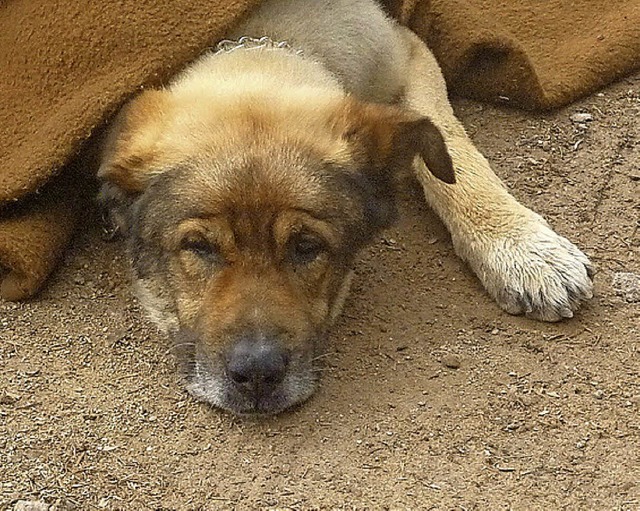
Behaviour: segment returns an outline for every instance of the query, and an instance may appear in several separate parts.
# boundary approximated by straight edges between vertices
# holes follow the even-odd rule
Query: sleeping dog
[[[127,240],[138,297],[152,320],[173,338],[185,361],[187,388],[196,397],[237,414],[273,414],[306,400],[317,386],[314,361],[323,350],[329,329],[340,310],[349,286],[352,264],[357,252],[393,221],[396,175],[411,170],[423,186],[427,201],[450,230],[456,252],[467,262],[503,310],[549,322],[571,317],[582,301],[592,296],[591,265],[586,256],[566,239],[554,233],[542,217],[516,202],[472,143],[449,105],[443,76],[432,54],[416,36],[387,17],[373,0],[266,0],[229,38],[199,58],[161,90],[147,90],[128,103],[114,121],[105,145],[99,175],[103,183],[101,196]]]

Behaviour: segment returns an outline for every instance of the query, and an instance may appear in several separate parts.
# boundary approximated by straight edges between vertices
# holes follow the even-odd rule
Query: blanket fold
[[[87,179],[70,168],[65,168],[65,172],[28,198],[24,199],[14,206],[0,212],[2,219],[0,226],[0,264],[7,270],[0,284],[0,296],[7,300],[19,300],[32,295],[38,291],[57,263],[72,235],[75,226],[83,208],[87,205],[90,196],[88,189],[96,190],[87,184]]]
[[[121,0],[117,2],[62,0],[7,0],[0,5],[0,193],[0,295],[9,300],[23,299],[39,291],[70,239],[85,191],[84,177],[92,172],[92,165],[78,164],[77,154],[126,99],[144,87],[160,84],[224,35],[226,30],[255,6],[260,0],[156,0],[152,2]],[[387,0],[387,10],[419,34],[429,44],[441,64],[452,93],[532,109],[546,109],[564,105],[640,67],[640,4],[633,0],[547,0],[512,2],[501,0]]]
[[[578,0],[570,2],[563,0],[518,1],[490,0],[405,0],[390,3],[392,12],[424,39],[438,58],[452,93],[481,100],[506,102],[525,109],[544,110],[561,106],[584,96],[640,67],[640,3],[634,0]]]

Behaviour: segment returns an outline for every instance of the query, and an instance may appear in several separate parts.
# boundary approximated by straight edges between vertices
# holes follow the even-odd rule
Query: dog
[[[570,318],[582,302],[592,297],[592,264],[578,248],[552,230],[542,217],[515,201],[468,137],[449,104],[445,83],[437,62],[421,40],[389,18],[373,0],[266,0],[216,48],[206,52],[162,89],[144,91],[125,105],[110,127],[98,173],[102,183],[100,195],[127,241],[137,296],[153,322],[172,337],[185,362],[186,389],[197,398],[238,415],[276,414],[310,398],[317,385],[316,359],[323,351],[331,325],[344,303],[356,254],[394,221],[397,175],[412,171],[424,189],[426,199],[449,229],[456,253],[468,263],[491,296],[507,312],[546,321]]]

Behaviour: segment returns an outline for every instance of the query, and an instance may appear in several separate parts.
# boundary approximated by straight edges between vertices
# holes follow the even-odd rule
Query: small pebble
[[[575,123],[581,123],[593,121],[593,116],[589,113],[575,113],[570,116],[570,120]]]
[[[12,405],[16,403],[18,401],[19,397],[18,395],[9,393],[7,392],[4,392],[0,393],[0,405]]]
[[[640,302],[640,274],[628,272],[618,272],[614,274],[612,284],[614,289],[618,295],[624,298],[626,302],[633,303]]]
[[[16,503],[14,507],[14,511],[49,511],[49,505],[41,501],[29,501],[21,500]]]
[[[457,369],[460,367],[461,363],[460,358],[456,355],[452,354],[448,354],[444,356],[443,355],[442,362],[445,367],[447,367],[453,369]]]

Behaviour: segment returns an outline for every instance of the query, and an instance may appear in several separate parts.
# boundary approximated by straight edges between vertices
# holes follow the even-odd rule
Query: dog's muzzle
[[[175,334],[175,351],[180,369],[188,391],[196,398],[239,415],[272,415],[296,405],[309,398],[316,388],[317,374],[312,365],[313,354],[287,349],[278,338],[261,335],[244,334],[219,352],[213,353],[203,349],[203,344],[195,333],[189,330],[181,330]]]

